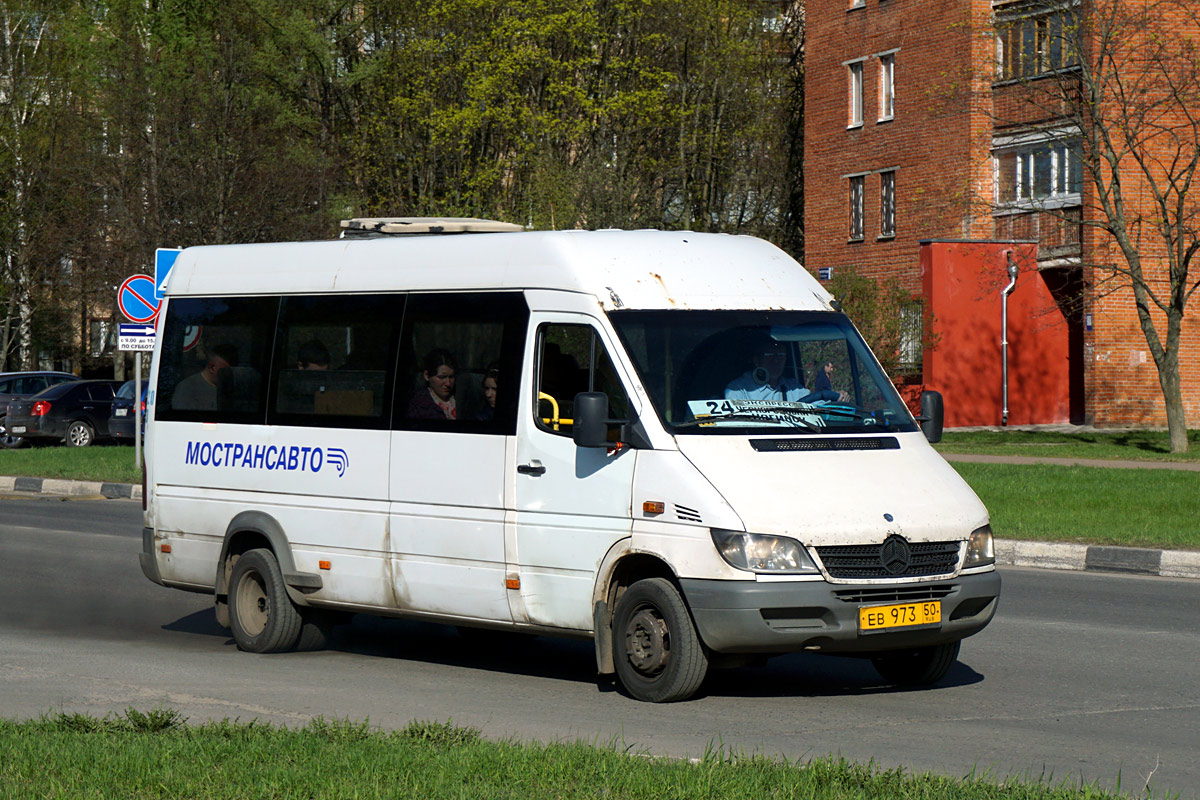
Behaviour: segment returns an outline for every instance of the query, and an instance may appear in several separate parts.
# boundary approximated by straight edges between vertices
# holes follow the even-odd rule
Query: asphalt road
[[[832,754],[920,771],[1093,782],[1139,794],[1149,775],[1152,792],[1200,796],[1200,581],[1007,568],[1000,612],[990,628],[964,643],[959,662],[941,688],[903,692],[883,686],[867,662],[810,655],[773,659],[767,666],[717,673],[693,702],[661,706],[639,703],[595,681],[590,644],[580,641],[507,637],[493,653],[441,626],[359,617],[337,634],[331,651],[262,657],[237,651],[228,635],[214,624],[207,597],[157,587],[142,576],[135,557],[140,547],[140,504],[132,502],[2,498],[0,504],[0,716],[22,719],[57,710],[98,714],[165,704],[191,719],[258,718],[298,726],[319,715],[396,728],[418,718],[479,726],[488,736],[543,740],[580,739],[662,754],[695,756],[712,747],[801,758]]]

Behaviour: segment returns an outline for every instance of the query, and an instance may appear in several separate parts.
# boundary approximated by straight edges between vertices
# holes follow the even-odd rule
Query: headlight
[[[817,573],[817,567],[802,544],[792,538],[724,530],[712,529],[711,534],[717,549],[725,561],[735,568],[757,572],[790,573]]]
[[[988,524],[972,532],[967,543],[967,550],[964,568],[971,568],[993,564],[995,560],[992,531]]]

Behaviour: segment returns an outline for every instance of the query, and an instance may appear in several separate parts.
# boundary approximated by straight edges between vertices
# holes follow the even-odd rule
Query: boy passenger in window
[[[497,398],[499,369],[494,366],[489,366],[482,382],[482,387],[485,399],[484,406],[475,414],[475,419],[479,421],[492,421],[495,417],[495,407]]]
[[[330,357],[327,349],[319,340],[312,340],[301,345],[298,352],[298,359],[297,368],[301,370],[328,370],[330,363]]]
[[[441,348],[436,348],[425,356],[423,375],[425,386],[418,389],[410,401],[406,414],[409,419],[442,420],[457,420],[457,408],[454,394],[455,390],[456,361],[451,353]]]
[[[202,370],[182,380],[175,388],[171,402],[172,408],[184,410],[218,410],[219,391],[228,392],[232,387],[232,369],[238,365],[238,354],[235,345],[221,344],[213,347],[206,363]]]

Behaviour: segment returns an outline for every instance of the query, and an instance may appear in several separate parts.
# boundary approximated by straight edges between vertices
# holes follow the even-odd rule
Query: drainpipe
[[[1007,426],[1009,409],[1008,404],[1008,351],[1007,328],[1007,314],[1008,296],[1013,290],[1017,280],[1018,268],[1013,259],[1013,250],[1004,250],[1004,254],[1006,258],[1008,274],[1011,282],[1002,290],[1002,339],[1001,343],[1002,353],[1002,374],[1003,404],[1001,426]]]

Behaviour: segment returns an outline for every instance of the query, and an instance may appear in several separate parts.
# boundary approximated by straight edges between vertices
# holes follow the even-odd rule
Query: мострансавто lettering
[[[207,467],[319,472],[326,466],[338,472],[339,476],[343,476],[348,465],[347,453],[342,448],[323,448],[318,446],[276,445],[189,441],[186,446],[185,464]]]

